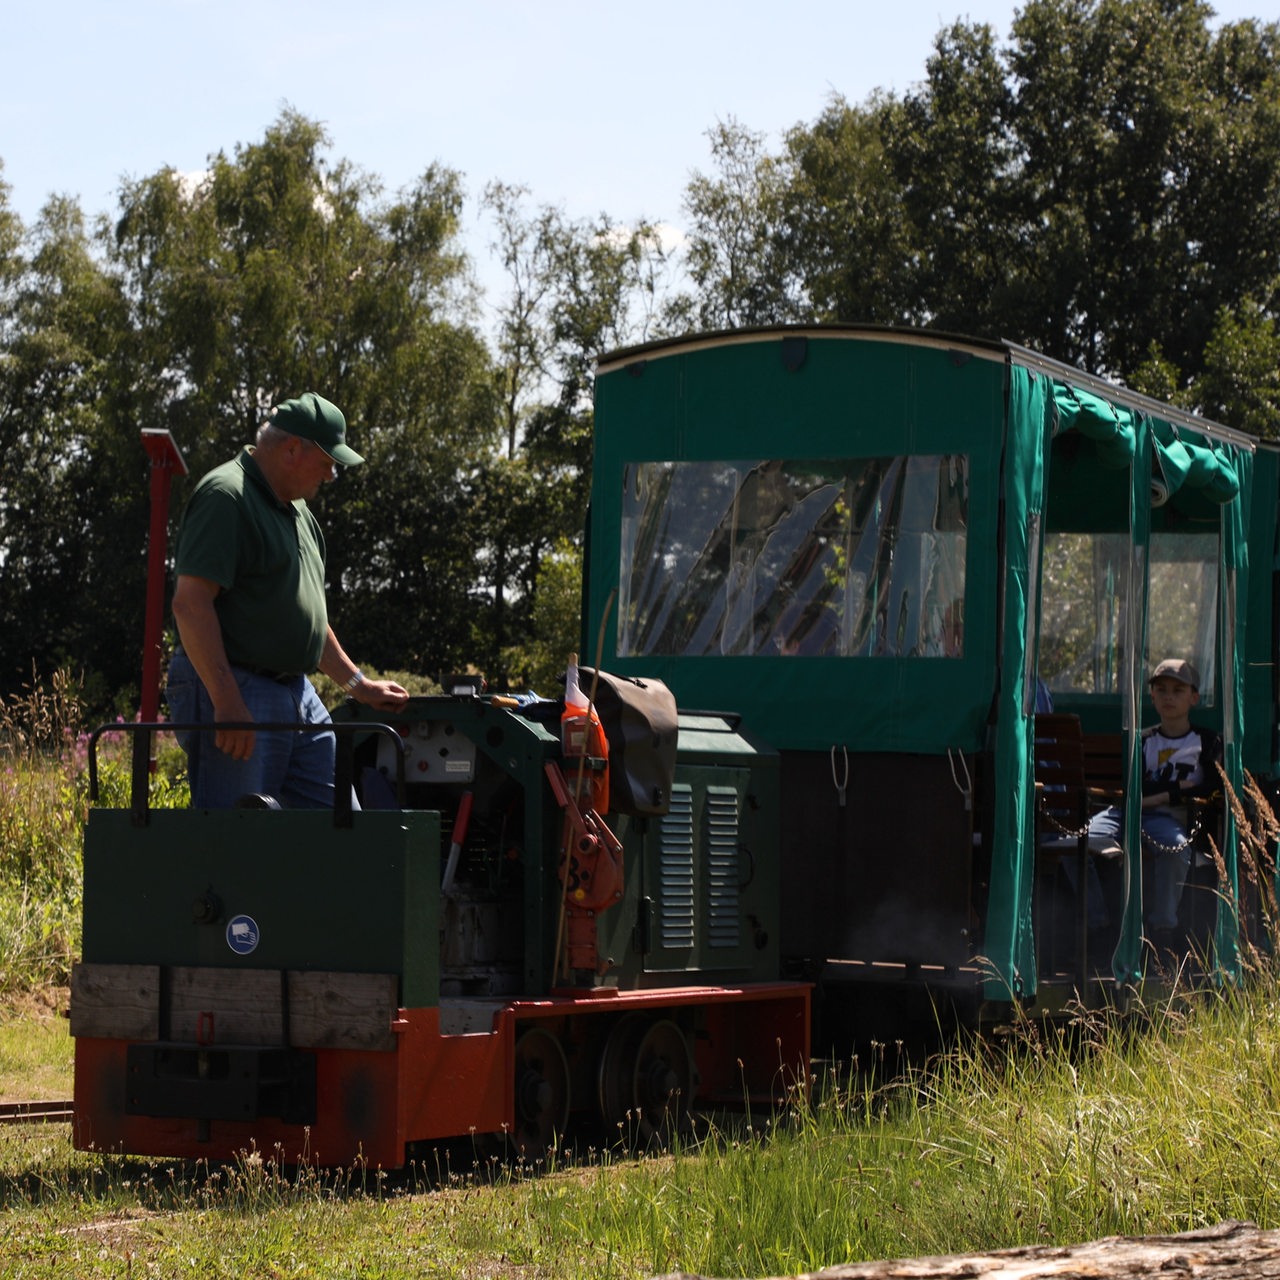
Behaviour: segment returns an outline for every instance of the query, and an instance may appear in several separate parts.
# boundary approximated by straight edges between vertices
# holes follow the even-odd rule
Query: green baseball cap
[[[299,397],[288,400],[275,407],[269,422],[274,426],[290,434],[312,441],[337,462],[345,466],[356,466],[365,460],[345,443],[346,421],[344,415],[334,404],[313,392],[308,392]]]

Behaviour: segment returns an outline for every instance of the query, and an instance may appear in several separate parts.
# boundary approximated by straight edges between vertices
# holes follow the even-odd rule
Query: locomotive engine
[[[777,813],[777,759],[718,715],[679,715],[668,693],[661,721],[629,743],[620,724],[611,772],[622,812],[597,813],[581,777],[601,762],[564,755],[558,701],[519,707],[496,705],[465,680],[446,696],[414,698],[392,717],[347,704],[336,713],[341,774],[352,778],[360,802],[327,812],[281,810],[255,801],[229,811],[93,810],[86,835],[84,956],[73,977],[71,1028],[76,1040],[76,1141],[79,1147],[172,1156],[230,1158],[253,1145],[288,1159],[402,1165],[418,1143],[477,1134],[504,1134],[520,1152],[541,1154],[575,1125],[641,1142],[666,1141],[701,1106],[777,1100],[807,1069],[809,993],[805,984],[777,982],[778,864],[766,834]]]

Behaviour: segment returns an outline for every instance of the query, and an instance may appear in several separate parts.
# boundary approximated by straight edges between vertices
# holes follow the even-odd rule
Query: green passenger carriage
[[[1037,878],[1044,870],[1037,824],[1034,715],[1037,676],[1051,687],[1056,711],[1078,715],[1085,734],[1113,740],[1119,780],[1135,783],[1147,672],[1167,652],[1192,659],[1207,676],[1200,717],[1225,735],[1227,777],[1239,794],[1245,767],[1262,777],[1274,773],[1274,620],[1271,615],[1276,509],[1276,455],[1248,437],[1099,381],[1011,344],[854,327],[747,331],[653,345],[611,355],[599,369],[586,633],[604,623],[607,666],[659,675],[685,705],[731,708],[780,754],[783,966],[827,984],[904,981],[975,995],[974,968],[986,1000],[1053,1000],[1045,982],[1076,988],[1077,972],[1056,973],[1049,958],[1056,913],[1038,914]],[[1131,806],[1118,929],[1103,967],[1127,984],[1143,972],[1141,846]],[[1185,895],[1211,923],[1219,964],[1235,968],[1237,873],[1229,810],[1219,837],[1230,894]]]

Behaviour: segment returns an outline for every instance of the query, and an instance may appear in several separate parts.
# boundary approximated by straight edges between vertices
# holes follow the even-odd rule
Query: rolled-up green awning
[[[1119,469],[1130,465],[1136,452],[1135,414],[1125,407],[1113,404],[1085,389],[1055,381],[1053,395],[1058,414],[1057,434],[1070,430],[1076,430],[1097,443],[1099,463],[1109,468]]]

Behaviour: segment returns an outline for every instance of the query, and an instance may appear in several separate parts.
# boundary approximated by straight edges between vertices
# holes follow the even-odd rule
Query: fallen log
[[[986,1253],[914,1258],[838,1265],[791,1279],[796,1280],[1065,1280],[1135,1280],[1157,1276],[1164,1280],[1280,1280],[1280,1231],[1261,1230],[1249,1222],[1227,1221],[1213,1227],[1172,1235],[1139,1237],[1115,1236],[1073,1246],[1025,1246]],[[683,1272],[655,1278],[659,1280],[710,1280]]]

